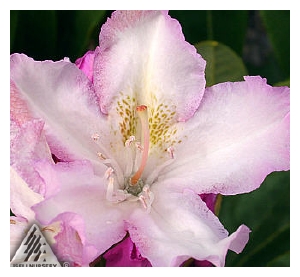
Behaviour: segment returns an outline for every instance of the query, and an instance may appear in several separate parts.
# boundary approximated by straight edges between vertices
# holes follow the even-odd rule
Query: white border
[[[295,1],[252,1],[247,3],[243,3],[239,0],[233,1],[181,1],[180,3],[172,1],[151,0],[151,9],[170,9],[184,10],[195,9],[204,10],[211,9],[226,10],[230,9],[235,10],[274,10],[278,9],[287,10],[291,10],[291,105],[291,214],[291,268],[226,268],[221,269],[217,268],[159,268],[143,269],[137,268],[133,269],[121,268],[103,268],[98,270],[91,268],[91,273],[102,274],[107,274],[116,273],[122,276],[131,275],[160,274],[162,270],[172,274],[186,274],[186,272],[213,276],[243,274],[243,276],[250,276],[259,271],[259,277],[268,274],[290,274],[287,276],[294,276],[292,268],[298,266],[299,237],[298,233],[299,203],[299,199],[300,195],[299,190],[300,185],[299,178],[300,155],[299,148],[300,138],[299,134],[300,118],[299,114],[300,110],[299,68],[298,58],[299,54],[298,30],[299,26],[297,10],[294,5]],[[1,165],[1,182],[1,204],[0,209],[2,222],[1,231],[1,241],[5,246],[1,251],[1,257],[0,261],[2,270],[9,268],[8,253],[9,243],[8,238],[10,234],[7,216],[9,203],[9,99],[9,56],[10,48],[9,44],[10,30],[9,10],[22,10],[31,9],[35,10],[44,9],[74,10],[87,9],[100,9],[111,10],[115,7],[122,9],[150,9],[147,5],[140,3],[117,0],[109,0],[107,4],[102,1],[81,1],[72,2],[68,1],[54,0],[45,3],[36,0],[32,1],[23,1],[12,1],[6,4],[10,8],[2,7],[1,12],[1,26],[5,26],[1,31],[1,65],[2,69],[1,73],[1,99],[0,103],[1,117]],[[32,276],[40,276],[45,273],[38,270],[41,270],[28,268],[28,273]],[[9,276],[19,276],[25,273],[14,269],[9,272]]]

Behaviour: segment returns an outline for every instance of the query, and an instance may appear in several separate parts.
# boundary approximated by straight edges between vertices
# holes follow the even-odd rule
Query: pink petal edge
[[[102,27],[99,37],[99,47],[95,50],[94,75],[94,81],[96,92],[99,96],[101,109],[105,114],[109,113],[115,97],[121,92],[138,101],[138,105],[152,105],[146,101],[157,99],[158,104],[167,104],[171,107],[176,105],[176,120],[184,121],[190,118],[198,107],[204,91],[205,85],[204,71],[206,63],[196,51],[194,47],[185,41],[179,22],[169,16],[166,12],[154,11],[115,11]]]

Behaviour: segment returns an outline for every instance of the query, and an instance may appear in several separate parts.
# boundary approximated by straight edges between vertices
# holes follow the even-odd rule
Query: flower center
[[[148,119],[148,114],[146,105],[136,106],[136,112],[140,120],[141,124],[141,131],[143,146],[138,145],[138,148],[142,151],[142,155],[139,167],[137,171],[129,178],[125,178],[125,190],[129,193],[135,196],[138,196],[142,191],[144,186],[144,182],[141,178],[141,176],[145,168],[147,162],[149,149],[149,139],[150,135]],[[132,136],[127,141],[126,145],[129,146],[136,139]]]
[[[156,130],[155,127],[160,128],[153,123],[153,118],[155,119],[157,115],[153,115],[153,111],[148,109],[144,104],[136,107],[134,115],[139,119],[131,130],[131,136],[125,140],[124,155],[124,165],[122,169],[115,160],[108,158],[108,154],[104,151],[97,153],[99,159],[108,167],[104,176],[107,181],[106,198],[108,201],[116,203],[126,201],[139,201],[146,210],[146,211],[150,211],[154,196],[153,192],[151,192],[150,187],[157,179],[159,174],[162,170],[173,162],[175,158],[173,145],[167,138],[166,142],[172,144],[164,150],[169,153],[169,158],[160,156],[158,164],[150,172],[148,169],[146,176],[143,176],[147,163],[150,149],[151,139],[151,134]],[[99,140],[100,135],[96,134],[91,136],[95,142]],[[136,138],[132,133],[132,132],[137,136],[137,141]],[[164,140],[166,135],[161,139]],[[151,119],[147,119],[149,115]]]
[[[115,183],[115,173],[113,167],[108,167],[108,168],[105,174],[105,177],[108,181],[106,196],[107,200],[112,202],[133,201],[140,201],[145,209],[149,212],[153,198],[153,194],[150,190],[150,187],[144,181],[141,177],[146,166],[148,158],[150,139],[150,135],[148,119],[148,113],[146,105],[136,106],[136,113],[140,121],[141,125],[141,144],[135,140],[135,136],[131,136],[125,143],[125,147],[129,152],[134,151],[139,158],[134,159],[139,162],[139,166],[136,167],[137,171],[130,176],[124,178],[124,185],[120,187]],[[133,142],[135,145],[133,149],[132,146]]]

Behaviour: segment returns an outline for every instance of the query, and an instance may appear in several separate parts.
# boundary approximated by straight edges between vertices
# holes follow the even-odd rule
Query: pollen
[[[158,146],[160,149],[165,150],[169,147],[177,143],[176,136],[177,130],[174,124],[176,121],[175,117],[176,111],[176,106],[170,106],[166,104],[161,103],[157,105],[154,101],[154,105],[149,109],[149,120],[150,138],[150,142],[151,146]]]
[[[98,141],[100,137],[101,136],[97,133],[93,134],[91,137],[94,141]]]
[[[150,94],[150,98],[149,105],[147,105],[148,111],[148,119],[150,134],[150,148],[157,146],[159,147],[161,151],[167,151],[167,148],[177,143],[176,136],[177,130],[174,124],[176,121],[175,115],[176,115],[176,105],[168,105],[168,103],[163,103],[158,100],[154,95],[155,94]],[[130,95],[126,95],[122,92],[120,92],[120,97],[116,104],[116,110],[120,118],[118,125],[123,138],[123,143],[125,144],[131,136],[136,135],[138,121],[138,117],[136,108],[138,107],[142,109],[147,106],[141,105],[139,107],[135,97]],[[132,95],[136,95],[133,92]]]
[[[117,101],[117,103],[116,110],[119,115],[121,119],[119,123],[119,128],[121,132],[123,139],[124,144],[128,138],[129,137],[136,133],[136,124],[137,120],[136,109],[137,103],[136,98],[132,97],[128,95],[124,95],[124,93],[120,92],[121,98],[121,99]]]

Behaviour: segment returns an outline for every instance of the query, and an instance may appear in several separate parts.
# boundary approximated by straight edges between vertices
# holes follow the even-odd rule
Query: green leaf
[[[289,265],[290,261],[290,252],[288,252],[282,255],[277,257],[273,260],[268,263],[267,266],[278,267],[287,267],[285,266]]]
[[[251,230],[249,242],[242,253],[238,255],[233,252],[229,251],[227,256],[226,265],[229,266],[274,266],[279,263],[282,266],[289,266],[289,260],[287,255],[290,249],[290,186],[289,171],[287,172],[274,172],[267,177],[260,188],[250,193],[232,196],[224,196],[222,200],[222,204],[219,216],[220,220],[228,230],[231,233],[235,231],[239,225],[244,224],[248,226]]]
[[[233,51],[227,46],[218,42],[214,41],[207,41],[196,44],[195,46],[198,52],[207,62],[205,74],[206,74],[206,78],[207,86],[211,86],[218,83],[230,81],[238,81],[243,80],[243,76],[248,75],[246,68],[243,63],[242,59]]]
[[[58,50],[61,57],[68,57],[74,62],[78,58],[82,56],[89,50],[94,50],[99,43],[98,38],[101,26],[106,19],[106,11],[90,10],[62,10],[58,12],[58,22],[59,26],[58,31]]]
[[[240,55],[242,54],[248,19],[248,11],[236,10],[214,10],[210,11],[198,10],[178,10],[172,11],[172,10],[168,13],[173,17],[177,18],[181,25],[187,41],[194,44],[200,41],[209,40],[215,40],[227,45]]]
[[[281,68],[285,72],[285,78],[290,76],[290,10],[267,10],[265,11],[260,11],[261,16],[269,38],[271,42],[277,59]]]
[[[77,9],[74,13],[74,33],[72,38],[72,42],[73,52],[78,57],[85,53],[87,49],[91,48],[94,49],[98,44],[98,36],[100,31],[100,27],[103,20],[107,12],[103,10],[84,10],[78,11]],[[97,28],[97,34],[96,41],[93,41],[93,31]]]
[[[14,44],[16,31],[18,20],[18,11],[12,10],[10,12],[10,42],[11,50]]]
[[[290,87],[290,79],[288,79],[283,81],[273,84],[275,85],[273,86],[286,86]]]
[[[13,19],[13,21],[17,21],[17,25],[15,28],[12,21],[11,35],[14,37],[14,43],[11,52],[15,52],[24,53],[32,57],[37,60],[41,60],[50,59],[56,57],[57,29],[57,20],[55,11],[47,10],[34,11],[28,10],[23,11],[18,11],[16,16],[12,12],[13,17],[18,17]]]

